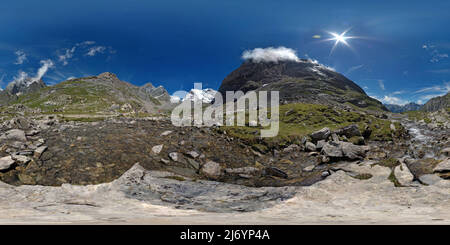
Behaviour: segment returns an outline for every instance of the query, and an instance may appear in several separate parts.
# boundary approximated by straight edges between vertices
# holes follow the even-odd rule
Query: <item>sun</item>
[[[332,37],[328,39],[325,40],[330,41],[335,41],[335,42],[330,52],[330,56],[331,55],[339,43],[341,43],[350,48],[352,48],[351,47],[347,41],[349,39],[356,38],[351,36],[346,36],[346,35],[349,30],[346,30],[340,34],[338,34],[335,32],[329,32],[329,33]]]

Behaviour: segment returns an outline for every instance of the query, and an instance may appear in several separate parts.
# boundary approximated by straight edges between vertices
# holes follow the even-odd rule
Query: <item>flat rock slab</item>
[[[442,179],[438,176],[434,174],[427,174],[420,176],[419,179],[421,182],[427,185],[433,185],[441,181]]]
[[[0,158],[0,170],[6,170],[10,168],[15,162],[11,157],[12,156],[8,156]]]
[[[397,187],[388,179],[391,169],[377,165],[371,166],[372,162],[347,165],[346,171],[369,173],[374,177],[366,180],[356,179],[348,175],[345,171],[339,170],[325,179],[310,186],[300,187],[269,187],[255,188],[210,181],[177,180],[176,176],[168,172],[146,171],[137,164],[118,179],[110,183],[84,186],[65,184],[60,187],[38,186],[22,186],[16,187],[0,182],[0,223],[5,224],[126,224],[450,224],[450,181],[443,180],[431,186],[405,187]]]
[[[437,165],[433,170],[435,172],[446,172],[450,171],[450,158],[448,158],[444,160]]]

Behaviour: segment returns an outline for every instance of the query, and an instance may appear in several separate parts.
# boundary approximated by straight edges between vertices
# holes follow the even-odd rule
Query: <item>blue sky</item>
[[[444,94],[450,89],[450,27],[449,1],[330,1],[210,1],[147,1],[139,0],[117,1],[13,1],[5,0],[0,9],[0,88],[24,73],[35,77],[38,69],[46,64],[43,79],[47,84],[53,84],[71,77],[94,75],[107,71],[116,73],[120,79],[139,85],[149,82],[166,87],[170,93],[183,89],[187,90],[193,87],[193,82],[202,82],[204,87],[218,88],[223,78],[242,63],[242,52],[256,48],[275,47],[283,46],[294,49],[300,58],[309,57],[333,68],[353,80],[369,94],[387,103],[425,102],[431,97]],[[351,28],[347,35],[360,37],[348,40],[351,49],[341,44],[330,54],[333,41],[322,41],[330,37],[329,31],[340,33]]]

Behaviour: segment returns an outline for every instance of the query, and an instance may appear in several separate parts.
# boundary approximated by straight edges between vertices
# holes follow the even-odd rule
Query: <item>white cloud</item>
[[[383,90],[385,90],[384,81],[385,80],[378,80],[379,87]]]
[[[403,94],[406,92],[403,90],[399,91],[396,91],[391,94],[395,95]]]
[[[25,63],[23,62],[27,60],[27,57],[24,51],[20,50],[17,50],[15,53],[17,57],[15,63],[13,64],[19,65]]]
[[[410,102],[408,101],[404,100],[400,98],[393,96],[385,95],[381,100],[382,102],[386,104],[391,104],[404,105],[406,104]]]
[[[95,41],[83,41],[85,42],[77,43],[76,46],[87,46],[95,44]]]
[[[256,48],[252,50],[247,50],[243,52],[242,57],[243,59],[248,60],[252,60],[252,61],[257,63],[262,62],[269,62],[290,61],[294,61],[299,62],[300,60],[297,55],[295,50],[281,46],[276,48],[272,47],[264,48]]]
[[[450,69],[440,69],[436,70],[430,70],[429,72],[433,73],[442,74],[446,73],[450,73]]]
[[[74,53],[76,49],[76,46],[72,47],[71,49],[67,49],[65,50],[65,54],[61,55],[58,56],[60,62],[62,62],[64,66],[68,64],[68,60],[73,57]]]
[[[349,68],[345,74],[350,74],[350,73],[363,67],[364,65],[361,64],[361,65],[354,66]]]
[[[48,70],[49,69],[54,67],[54,64],[52,60],[50,59],[46,59],[48,60],[41,60],[40,62],[42,66],[38,69],[36,76],[31,80],[36,81],[40,80],[47,72]]]
[[[431,56],[430,61],[430,62],[435,63],[436,63],[445,58],[447,58],[450,56],[446,53],[442,53],[437,49],[435,45],[425,44],[421,47],[424,49],[428,51],[429,51],[429,55]]]
[[[435,92],[439,92],[443,93],[450,92],[450,81],[448,82],[446,82],[442,85],[437,85],[423,88],[413,93],[420,93]]]
[[[21,84],[25,83],[27,87],[28,86],[34,82],[38,81],[47,73],[48,69],[53,68],[54,64],[52,60],[49,59],[45,60],[40,60],[41,66],[34,77],[30,77],[29,74],[23,71],[19,71],[18,75],[14,77],[14,80],[7,86],[11,86],[13,84]]]
[[[96,47],[91,47],[86,55],[90,56],[94,56],[98,53],[103,53],[106,49],[106,47],[102,46],[94,46]]]

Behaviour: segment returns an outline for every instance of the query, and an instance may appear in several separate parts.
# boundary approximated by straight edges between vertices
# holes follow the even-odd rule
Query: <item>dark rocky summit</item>
[[[281,102],[286,103],[300,102],[338,106],[342,107],[348,105],[375,110],[387,110],[380,102],[370,97],[356,84],[342,75],[327,67],[310,60],[270,62],[254,62],[248,59],[242,65],[227,76],[223,81],[218,91],[225,95],[225,91],[236,91],[240,90],[245,92],[253,90],[280,91],[280,98]]]

